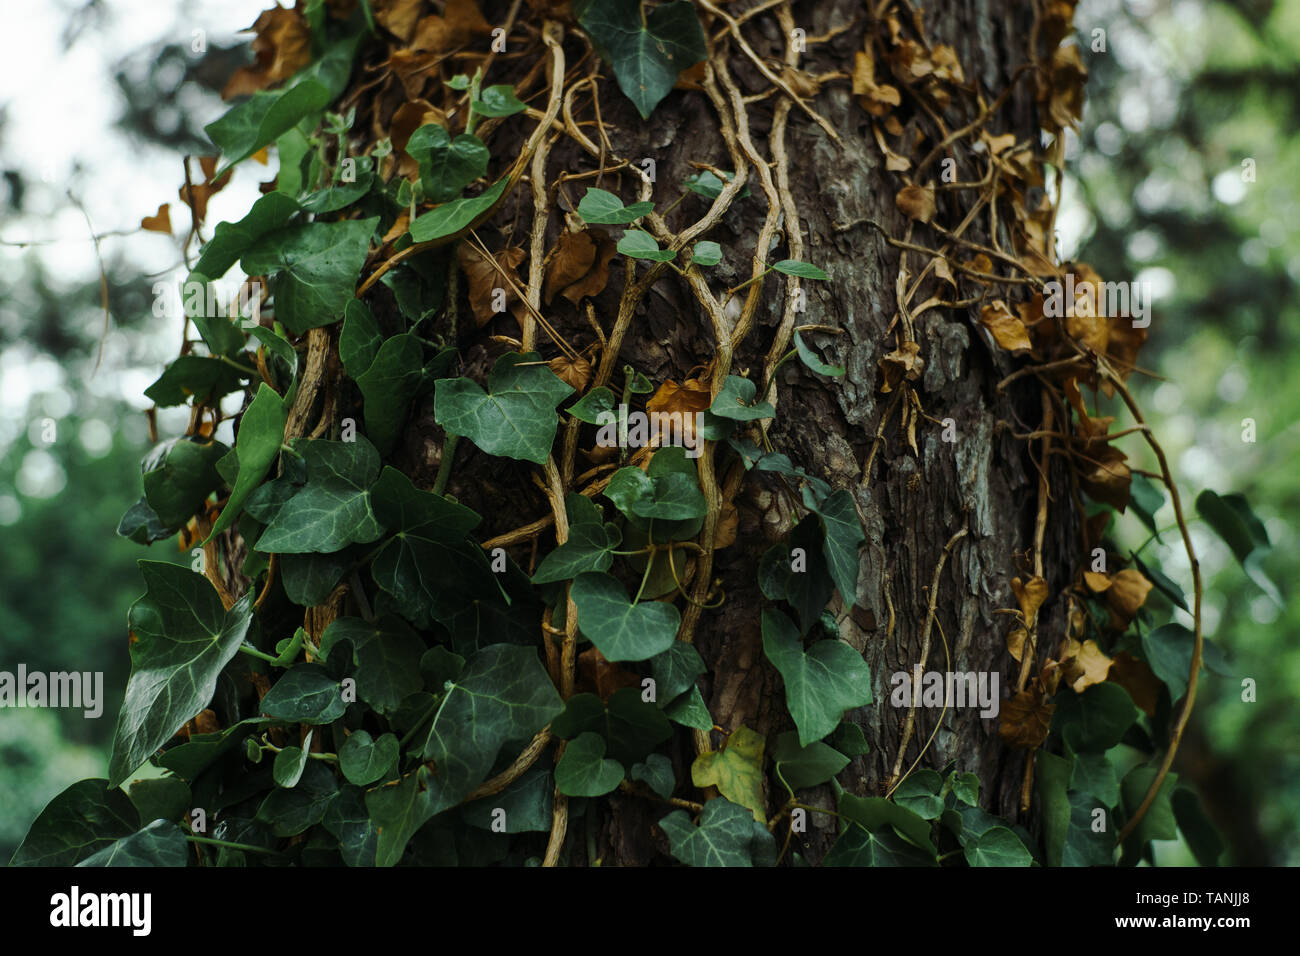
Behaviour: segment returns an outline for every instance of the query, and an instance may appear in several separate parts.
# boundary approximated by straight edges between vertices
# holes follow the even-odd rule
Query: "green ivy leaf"
[[[216,464],[230,449],[218,441],[192,441],[184,436],[159,443],[142,462],[143,482],[146,502],[165,526],[174,529],[186,524],[221,481]]]
[[[648,201],[634,203],[626,207],[617,196],[605,190],[589,187],[580,202],[577,211],[579,216],[588,224],[609,224],[626,225],[647,214],[653,210],[654,204]]]
[[[712,241],[701,241],[694,246],[692,252],[692,262],[697,265],[708,267],[717,265],[722,260],[722,250],[719,243]]]
[[[767,856],[773,840],[766,828],[757,823],[750,811],[720,796],[706,802],[697,827],[692,825],[690,816],[684,810],[675,810],[662,818],[658,825],[668,838],[672,855],[686,865],[697,867],[754,867],[758,860]]]
[[[661,709],[695,686],[696,679],[708,670],[694,645],[676,640],[669,649],[650,659],[651,676],[655,682],[656,702]]]
[[[924,819],[931,820],[937,819],[944,811],[944,800],[940,793],[943,784],[942,777],[935,771],[927,769],[919,769],[906,776],[897,786],[892,796],[895,803],[915,813]]]
[[[309,732],[302,747],[296,746],[285,747],[276,754],[273,764],[273,779],[278,786],[284,788],[291,788],[297,785],[308,762],[308,755],[311,736],[315,730]]]
[[[827,782],[848,765],[850,759],[823,742],[817,741],[805,747],[800,746],[796,732],[788,731],[777,736],[771,751],[778,779],[792,795],[797,790],[814,786]]]
[[[819,356],[803,341],[800,332],[796,330],[793,336],[793,340],[800,359],[810,370],[822,375],[834,377],[844,376],[847,372],[843,366],[830,365],[822,362]]]
[[[285,226],[300,207],[294,199],[280,192],[272,192],[260,197],[242,219],[236,222],[221,222],[215,228],[213,238],[204,245],[200,256],[187,282],[221,279],[229,270],[258,239]]]
[[[169,538],[175,533],[175,529],[164,525],[143,495],[123,514],[117,529],[117,534],[141,545],[147,545]]]
[[[362,300],[354,298],[348,301],[344,311],[344,319],[339,342],[340,359],[348,376],[356,380],[370,368],[378,353],[383,341],[378,325],[370,309]]]
[[[288,89],[255,92],[249,100],[234,107],[217,120],[205,126],[205,131],[220,150],[225,162],[214,178],[218,178],[230,167],[242,161],[290,130],[307,117],[325,108],[332,97],[329,88],[315,81],[305,80]]]
[[[728,375],[725,380],[722,388],[709,409],[715,416],[738,421],[752,421],[775,417],[775,408],[767,401],[753,403],[757,388],[753,382],[744,378]]]
[[[321,665],[316,663],[300,663],[289,669],[261,700],[260,711],[273,719],[294,723],[324,724],[332,722],[342,716],[346,709],[339,682]]]
[[[665,651],[674,643],[681,615],[672,604],[652,601],[635,604],[630,601],[621,583],[606,573],[588,572],[576,578],[570,589],[570,595],[578,610],[579,627],[610,662],[645,660]]]
[[[1018,836],[1008,828],[998,825],[986,831],[976,839],[966,843],[963,848],[964,856],[971,867],[1026,867],[1032,864],[1033,856]]]
[[[453,140],[447,130],[438,124],[426,124],[412,133],[405,151],[418,162],[425,198],[431,202],[441,203],[456,199],[465,187],[486,173],[491,153],[474,134],[461,133]]]
[[[1132,557],[1139,571],[1162,593],[1175,605],[1190,613],[1183,590],[1157,567],[1150,566],[1143,562],[1136,554],[1132,552]]]
[[[1120,790],[1114,767],[1105,754],[1093,753],[1082,753],[1075,755],[1069,781],[1070,789],[1089,793],[1095,796],[1108,807],[1113,807],[1118,804],[1120,797]]]
[[[367,433],[381,455],[387,455],[391,453],[404,426],[408,407],[415,395],[423,377],[423,349],[418,338],[412,332],[391,337],[383,342],[370,366],[355,379],[364,399],[364,412]]]
[[[614,474],[603,492],[622,513],[630,518],[659,519],[669,521],[686,520],[703,517],[707,512],[707,504],[694,476],[673,471],[652,476],[634,466],[626,466]],[[637,522],[646,527],[647,521]]]
[[[497,809],[504,811],[504,833],[549,832],[553,821],[553,800],[555,784],[551,771],[535,765],[501,792],[463,805],[460,811],[461,818],[465,823],[478,829],[496,832],[498,816],[494,814]]]
[[[599,797],[616,789],[624,776],[623,766],[617,761],[605,757],[606,743],[600,735],[592,732],[584,732],[569,742],[555,769],[555,783],[560,792],[573,797]]]
[[[931,827],[929,822],[917,814],[887,799],[880,797],[861,798],[846,792],[841,792],[838,797],[838,811],[847,821],[873,833],[878,833],[886,829],[891,829],[913,846],[920,850],[931,863],[937,858],[937,852],[930,837]]]
[[[675,777],[670,759],[663,754],[651,753],[646,757],[645,761],[634,764],[628,774],[629,779],[645,783],[656,794],[666,800],[671,796],[675,786]]]
[[[621,542],[621,534],[615,524],[571,525],[568,540],[545,557],[539,565],[532,579],[534,584],[543,584],[572,579],[583,573],[593,571],[601,572],[609,570],[613,563],[613,551]]]
[[[676,250],[662,250],[656,241],[649,233],[635,229],[629,229],[624,232],[623,236],[618,242],[616,248],[618,252],[631,258],[659,261],[670,261],[676,258]]]
[[[780,453],[767,453],[758,458],[753,467],[760,471],[776,472],[804,483],[807,490],[806,499],[818,504],[831,493],[830,486],[824,481],[809,474],[802,469],[795,468],[788,457]]]
[[[479,218],[491,210],[504,193],[509,181],[509,176],[502,178],[479,196],[454,200],[421,215],[411,222],[409,232],[414,242],[427,242],[458,234],[472,226]]]
[[[335,552],[353,543],[369,543],[381,537],[383,527],[375,516],[369,490],[379,476],[380,459],[374,445],[358,435],[354,441],[300,440],[294,445],[306,462],[307,482],[285,501],[255,544],[258,551],[280,553]]]
[[[252,731],[268,726],[275,722],[266,718],[250,718],[238,722],[214,734],[191,734],[188,741],[172,747],[156,757],[155,761],[158,766],[193,784],[198,776],[215,761],[244,742]]]
[[[817,515],[811,514],[804,517],[788,535],[785,542],[774,546],[764,553],[759,562],[758,581],[764,596],[771,600],[785,600],[793,607],[799,618],[801,632],[807,634],[816,623],[834,593],[834,584],[824,558],[821,527]]]
[[[226,504],[206,540],[210,540],[231,525],[239,514],[248,495],[261,483],[280,452],[287,415],[287,410],[281,397],[263,382],[241,419],[235,449],[239,464],[238,476]]]
[[[814,265],[796,260],[787,259],[779,261],[771,266],[773,270],[785,274],[813,280],[828,280],[829,276],[825,271]]]
[[[574,390],[543,364],[536,352],[521,354],[507,354],[498,359],[489,375],[487,392],[468,378],[438,380],[435,386],[435,421],[453,433],[467,437],[488,454],[543,464],[550,452],[558,422],[556,406]]]
[[[479,830],[497,831],[503,822],[506,834],[530,834],[550,831],[555,802],[555,779],[545,767],[535,765],[502,791],[460,806],[460,820]],[[497,810],[502,810],[504,818],[497,814]]]
[[[763,761],[765,740],[763,736],[742,725],[729,735],[719,751],[707,751],[698,755],[692,765],[691,774],[693,784],[701,788],[715,786],[721,795],[736,804],[750,809],[758,823],[766,823],[763,795]]]
[[[1197,513],[1228,546],[1240,564],[1244,564],[1254,550],[1262,544],[1267,547],[1266,535],[1262,543],[1239,509],[1231,504],[1228,496],[1220,496],[1212,490],[1206,489],[1199,494],[1195,504]],[[1263,534],[1261,524],[1258,534]]]
[[[247,594],[227,611],[207,578],[179,565],[142,560],[138,562],[148,590],[129,608],[128,621],[134,640],[130,649],[132,670],[115,730],[108,785],[118,786],[211,701],[221,669],[234,657],[247,632],[252,616],[252,593]]]
[[[568,413],[579,420],[591,424],[600,424],[602,415],[614,414],[615,402],[613,392],[605,386],[600,386],[593,389],[567,409]]]
[[[683,182],[683,187],[690,191],[710,200],[716,199],[721,193],[726,183],[735,177],[733,172],[725,172],[721,178],[711,171],[703,170],[688,177]],[[736,198],[745,198],[751,194],[748,186],[743,186]]]
[[[587,0],[574,6],[579,22],[601,54],[611,65],[620,88],[633,103],[644,119],[673,88],[679,73],[707,57],[707,44],[693,5],[688,2],[669,2],[644,11],[635,0]]]
[[[432,761],[436,772],[429,780],[429,815],[435,814],[462,801],[489,774],[502,747],[509,743],[525,743],[563,710],[564,705],[532,647],[498,644],[483,648],[470,658],[460,679],[448,689],[431,722],[423,750],[423,759]]]
[[[511,85],[501,84],[484,88],[480,92],[480,98],[471,102],[471,109],[479,115],[491,117],[505,117],[524,111],[528,107],[517,98]]]
[[[368,252],[370,239],[379,218],[336,222],[317,222],[285,228],[262,236],[241,256],[241,266],[249,275],[269,275],[277,320],[296,336],[314,328],[328,325],[340,319],[348,302],[353,298],[356,282]]]
[[[432,814],[429,809],[430,795],[419,785],[430,777],[427,768],[421,767],[416,774],[405,776],[395,784],[388,784],[366,792],[364,800],[370,822],[376,831],[376,850],[375,865],[382,867],[394,866],[401,858],[410,839]]]
[[[842,832],[824,858],[821,865],[825,867],[898,867],[935,866],[934,860],[896,835],[892,830],[870,831],[858,825],[851,825]]]
[[[217,357],[190,355],[183,355],[174,360],[157,380],[145,390],[144,395],[161,408],[185,404],[192,398],[209,404],[240,387],[241,372]]]
[[[421,658],[427,648],[419,636],[399,619],[389,616],[380,619],[378,633],[355,650],[356,670],[355,674],[357,695],[380,714],[390,716],[405,697],[422,689],[423,683],[419,670]]]
[[[1154,673],[1168,688],[1171,702],[1176,702],[1185,694],[1194,650],[1195,640],[1194,633],[1177,623],[1169,623],[1157,628],[1142,632],[1141,639],[1143,654]]]
[[[1097,808],[1098,798],[1079,790],[1069,789],[1072,773],[1072,761],[1041,749],[1037,755],[1036,784],[1044,822],[1044,857],[1048,866],[1111,866],[1114,858],[1114,835],[1109,832],[1098,833],[1093,831],[1093,811]]]
[[[1244,496],[1235,494],[1221,496],[1207,489],[1200,494],[1196,501],[1196,511],[1229,547],[1249,578],[1281,609],[1285,606],[1279,591],[1262,567],[1261,562],[1271,546],[1263,524],[1254,513]]]
[[[10,861],[9,866],[71,866],[138,829],[140,822],[137,811],[125,794],[102,778],[81,780],[56,795],[38,815]]]
[[[342,169],[336,171],[336,178],[333,183],[303,197],[300,203],[302,209],[317,216],[341,210],[352,205],[369,193],[375,182],[375,175],[371,168],[372,160],[370,156],[348,157],[354,164],[352,181],[344,182],[337,178]]]
[[[175,823],[165,820],[155,820],[138,832],[121,838],[77,863],[77,867],[185,867],[189,859],[189,845],[181,828]]]
[[[381,545],[370,566],[376,585],[393,596],[396,610],[417,626],[425,627],[434,620],[447,621],[456,613],[479,602],[499,600],[500,584],[480,546],[466,540],[469,530],[478,524],[480,518],[471,510],[430,492],[418,490],[402,472],[386,466],[372,492],[377,517],[396,533]]]
[[[803,503],[821,519],[824,531],[823,552],[832,577],[844,603],[851,607],[856,603],[858,570],[858,549],[865,538],[851,491],[843,489],[833,492],[818,503],[813,488],[805,486],[802,493]]]
[[[697,730],[708,731],[713,727],[713,720],[698,686],[692,686],[687,692],[665,706],[663,712],[666,717],[677,723]]]
[[[399,756],[398,738],[392,733],[383,734],[376,740],[366,730],[357,730],[350,734],[338,750],[340,770],[349,782],[358,786],[366,786],[382,779],[395,770]]]
[[[872,702],[870,671],[867,664],[853,648],[839,640],[818,640],[806,652],[798,631],[785,615],[773,610],[764,610],[762,616],[762,635],[765,654],[784,678],[788,708],[798,728],[801,745],[805,746],[828,735],[849,710]]]
[[[1138,717],[1138,711],[1127,691],[1113,683],[1106,682],[1089,686],[1081,695],[1065,689],[1055,697],[1056,709],[1052,717],[1051,730],[1058,732],[1074,751],[1103,753],[1119,742],[1124,733]]]
[[[391,289],[396,299],[399,310],[413,326],[432,316],[442,309],[445,297],[448,257],[434,249],[407,259],[383,275],[381,282]],[[428,365],[429,372],[437,376],[444,375],[455,355],[455,350],[447,346]]]
[[[329,553],[281,554],[279,565],[282,583],[286,595],[291,601],[304,607],[313,607],[324,602],[354,558],[350,550]]]
[[[257,811],[256,820],[268,824],[276,837],[291,837],[302,833],[322,820],[330,804],[338,794],[338,784],[334,773],[319,762],[309,760],[296,786],[291,789],[274,789],[264,798]]]
[[[1133,474],[1131,478],[1129,504],[1131,509],[1159,540],[1158,529],[1154,515],[1165,505],[1165,496],[1162,490],[1143,475]]]
[[[1140,847],[1152,840],[1172,840],[1177,838],[1176,821],[1171,801],[1177,782],[1178,774],[1171,772],[1166,775],[1154,800],[1125,844]],[[1155,780],[1158,768],[1148,765],[1137,765],[1126,774],[1121,784],[1123,809],[1130,819]]]
[[[277,138],[275,142],[279,163],[279,168],[276,180],[276,192],[295,198],[304,191],[303,170],[304,162],[312,151],[306,134],[298,125]]]
[[[598,733],[606,742],[608,755],[628,768],[645,759],[654,747],[671,737],[672,729],[665,715],[656,705],[642,700],[639,692],[632,688],[621,688],[612,695],[607,704],[594,694],[587,693],[574,695],[566,703],[564,711],[552,723],[552,732],[561,739],[572,739],[586,732]]]
[[[958,800],[971,806],[977,806],[980,787],[979,777],[972,773],[958,773],[954,771],[950,776],[948,781],[951,791]]]
[[[365,792],[356,786],[346,785],[340,788],[335,799],[329,802],[321,822],[323,827],[339,841],[339,852],[348,867],[375,866],[378,832],[371,820],[365,804]]]
[[[1037,754],[1035,783],[1043,821],[1043,842],[1045,859],[1049,866],[1058,867],[1062,865],[1063,853],[1070,825],[1071,811],[1068,796],[1068,787],[1071,775],[1071,760],[1041,749]]]
[[[130,785],[129,792],[131,801],[139,812],[141,822],[162,819],[175,822],[186,816],[193,805],[191,788],[182,780],[172,775],[133,781]]]
[[[850,722],[841,722],[830,737],[830,745],[850,758],[861,756],[870,752],[870,748],[862,729],[858,724]]]
[[[1221,836],[1206,814],[1197,795],[1186,787],[1177,787],[1172,795],[1171,803],[1178,827],[1200,865],[1206,867],[1216,867],[1224,847]]]

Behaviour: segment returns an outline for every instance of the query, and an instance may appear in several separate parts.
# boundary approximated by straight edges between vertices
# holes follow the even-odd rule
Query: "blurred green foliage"
[[[1300,682],[1300,646],[1288,638],[1300,631],[1300,607],[1287,586],[1300,576],[1294,516],[1300,512],[1300,423],[1299,336],[1300,220],[1300,0],[1158,3],[1087,0],[1075,16],[1082,46],[1088,51],[1094,27],[1106,29],[1107,51],[1090,53],[1085,125],[1070,170],[1090,220],[1077,256],[1110,280],[1150,281],[1161,290],[1140,362],[1156,375],[1135,375],[1131,384],[1170,460],[1190,520],[1199,491],[1243,492],[1266,527],[1273,546],[1262,566],[1282,588],[1282,608],[1252,581],[1203,521],[1189,524],[1205,584],[1205,633],[1229,653],[1236,672],[1257,682],[1257,702],[1243,702],[1241,681],[1203,673],[1195,714],[1175,767],[1184,781],[1195,782],[1229,847],[1225,864],[1300,864],[1300,712],[1294,705]],[[1190,570],[1175,533],[1144,552],[1190,592]],[[1154,468],[1154,458],[1134,439],[1124,447],[1141,467]],[[1169,505],[1159,515],[1162,526],[1174,523]],[[1163,855],[1163,863],[1191,860],[1176,853]],[[1114,403],[1105,412],[1127,418]]]

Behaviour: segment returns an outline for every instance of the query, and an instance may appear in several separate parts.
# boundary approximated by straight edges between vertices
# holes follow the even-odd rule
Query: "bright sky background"
[[[173,151],[139,142],[113,125],[124,110],[124,98],[113,81],[114,65],[160,42],[192,43],[195,30],[205,30],[207,42],[227,45],[254,21],[271,0],[103,0],[104,16],[91,19],[68,48],[62,35],[83,5],[70,0],[0,1],[0,105],[7,117],[0,149],[0,168],[20,169],[28,185],[23,216],[0,206],[0,238],[8,243],[56,239],[33,250],[0,245],[0,268],[21,275],[26,256],[37,255],[55,280],[76,288],[99,272],[85,217],[66,197],[69,187],[82,202],[98,234],[131,230],[163,203],[171,203],[172,221],[179,234],[188,217],[177,191],[184,178],[180,159]],[[56,416],[71,399],[60,386],[69,372],[23,346],[0,351],[0,452],[28,423],[18,421],[33,394],[47,393],[45,411]],[[103,366],[89,383],[92,394],[121,398],[142,409],[150,403],[141,394],[178,347],[179,325],[173,336],[159,335],[144,341],[115,332],[106,340]],[[185,277],[177,242],[154,232],[102,239],[106,260],[122,252],[146,274],[173,271],[158,278],[173,283]],[[248,163],[209,204],[208,223],[240,217],[254,201],[260,167]],[[190,89],[201,127],[225,111],[219,99]],[[100,322],[92,312],[86,321]]]

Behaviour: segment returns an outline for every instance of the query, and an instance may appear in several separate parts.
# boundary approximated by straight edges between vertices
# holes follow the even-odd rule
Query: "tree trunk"
[[[742,157],[749,190],[704,237],[721,242],[725,259],[708,277],[715,295],[752,277],[753,262],[797,258],[826,269],[830,282],[802,281],[805,311],[787,311],[795,283],[773,274],[759,284],[752,329],[729,357],[730,371],[764,383],[783,321],[841,331],[803,333],[827,361],[847,368],[844,377],[816,376],[797,362],[781,365],[772,399],[778,411],[766,434],[773,448],[834,488],[851,490],[865,529],[854,607],[836,597],[831,607],[841,637],[864,655],[872,670],[874,704],[851,712],[871,747],[838,778],[848,791],[865,796],[885,795],[897,764],[976,773],[985,810],[1032,826],[1021,805],[1027,759],[999,739],[997,718],[981,718],[977,708],[919,709],[904,753],[899,753],[909,708],[891,706],[890,674],[914,668],[998,674],[1000,697],[1014,695],[1019,666],[1006,652],[1007,620],[995,612],[1016,606],[1009,579],[1031,575],[1039,492],[1035,447],[1007,434],[1033,431],[1042,413],[1040,390],[1029,377],[1001,392],[995,387],[1012,369],[1009,353],[993,348],[978,324],[979,303],[899,315],[900,269],[910,286],[931,257],[890,245],[881,233],[932,249],[943,241],[925,227],[912,228],[893,198],[905,180],[888,169],[867,115],[844,79],[829,81],[804,101],[835,129],[839,142],[780,91],[732,110],[737,98],[772,88],[716,15],[699,8],[707,35],[728,52],[700,88],[674,91],[644,122],[601,64],[600,109],[611,156],[654,165],[653,199],[661,214],[700,163],[730,171]],[[705,448],[724,495],[734,494],[739,518],[735,544],[715,551],[711,573],[719,587],[700,589],[698,560],[694,593],[722,603],[701,613],[693,637],[710,671],[701,683],[714,723],[728,733],[743,725],[768,736],[791,728],[780,676],[765,659],[761,637],[757,559],[797,521],[776,475],[743,471],[722,443]],[[640,300],[619,354],[601,353],[601,370],[628,364],[655,383],[717,373],[726,353],[684,279],[668,271]],[[952,45],[968,86],[992,103],[1027,60],[1034,15],[1027,6],[1002,0],[957,0],[928,8],[919,19],[926,43]],[[774,8],[746,22],[740,30],[766,65],[795,64],[808,74],[851,73],[868,34],[886,30],[858,2],[794,3],[792,22]],[[449,490],[488,518],[485,535],[502,534],[550,513],[526,466],[503,473],[502,461],[462,449]],[[667,842],[654,825],[664,806],[618,792],[598,805],[597,855],[605,866],[667,863]],[[1067,494],[1052,500],[1042,558],[1051,594],[1061,592],[1073,573],[1076,518]],[[894,114],[905,126],[892,148],[907,154],[911,169],[937,144],[929,108],[905,88]],[[1039,124],[1031,84],[1021,81],[1003,104],[989,131],[1037,143]],[[406,451],[411,469],[433,476],[443,443],[429,400],[411,430]],[[532,204],[524,186],[494,222],[504,225],[487,247],[528,246]],[[459,337],[475,377],[502,351],[484,333],[519,335],[507,318]],[[914,335],[924,367],[919,376],[887,391],[880,361]],[[559,332],[581,350],[596,342],[583,312],[556,296],[544,312]],[[594,301],[594,317],[608,334],[631,278],[645,274],[646,262],[623,274],[616,261],[609,286]],[[598,161],[561,136],[543,169],[548,180],[596,169]],[[816,813],[792,847],[815,864],[834,840],[836,818]],[[626,167],[561,191],[571,198],[596,183],[625,199],[646,198],[639,174]],[[929,274],[908,302],[979,297],[980,287],[963,280],[960,293]],[[951,228],[966,214],[967,193],[939,191],[937,219]],[[688,780],[699,743],[681,728],[674,743],[677,780]],[[983,245],[1010,246],[1005,221],[994,238],[986,208],[964,235]],[[670,233],[696,221],[709,204],[690,197],[664,216]],[[950,132],[977,118],[967,95],[942,120]],[[770,248],[758,248],[771,194],[782,208]],[[546,72],[539,69],[518,95],[543,108]],[[546,248],[552,248],[565,225],[558,207],[547,223]],[[958,181],[978,180],[982,173],[956,152]],[[806,52],[790,52],[789,29],[796,24],[809,38]],[[806,802],[833,810],[832,789],[823,785]],[[1060,634],[1062,610],[1048,602],[1044,623]],[[563,43],[571,66],[585,46],[571,34]],[[538,559],[526,544],[511,551],[526,570]],[[1063,464],[1052,463],[1053,488],[1071,487]],[[504,21],[505,3],[483,7],[489,23]],[[570,833],[574,862],[583,858],[581,833]],[[917,181],[938,182],[937,160]],[[513,153],[499,134],[493,156]],[[725,4],[732,18],[754,4]],[[726,311],[735,322],[743,290]],[[541,554],[554,545],[549,530],[541,537]],[[539,334],[544,358],[558,354]],[[459,314],[470,311],[463,281]],[[782,802],[768,781],[770,808]],[[723,125],[738,133],[730,151]],[[769,184],[759,163],[774,163]]]

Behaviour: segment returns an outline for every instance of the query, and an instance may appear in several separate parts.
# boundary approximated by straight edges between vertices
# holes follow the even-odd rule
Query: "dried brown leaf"
[[[1011,314],[1005,302],[998,300],[982,308],[979,323],[990,332],[998,346],[1013,353],[1023,353],[1031,350],[1032,346],[1027,329],[1020,319]]]
[[[261,14],[247,32],[257,32],[251,46],[255,56],[255,64],[236,69],[222,91],[222,98],[228,100],[237,96],[248,95],[284,81],[311,61],[311,41],[310,30],[304,17],[295,9],[285,9],[277,5]]]
[[[935,213],[935,198],[933,185],[923,187],[915,184],[909,184],[901,189],[896,196],[896,204],[900,210],[911,219],[928,223]]]
[[[458,261],[468,280],[470,307],[480,328],[500,312],[494,309],[494,304],[501,304],[507,307],[516,297],[514,290],[501,274],[502,268],[518,281],[514,271],[523,261],[526,255],[522,248],[512,247],[495,254],[492,260],[485,258],[480,251],[469,243],[461,243],[457,250]],[[498,289],[503,290],[504,297],[497,293]],[[493,260],[501,267],[493,266]]]
[[[582,393],[586,388],[592,373],[592,367],[590,361],[581,355],[571,358],[565,355],[561,355],[548,361],[548,366],[554,374],[573,388],[578,393]]]
[[[1153,717],[1163,684],[1146,663],[1124,652],[1120,652],[1113,659],[1109,673],[1109,680],[1125,688],[1136,705],[1149,716]]]
[[[1021,691],[1001,704],[999,734],[1009,746],[1025,749],[1033,749],[1041,746],[1047,736],[1054,706],[1036,685]]]
[[[142,217],[141,226],[142,230],[158,232],[170,235],[172,231],[169,210],[169,204],[164,203],[159,206],[157,212],[152,216]]]

